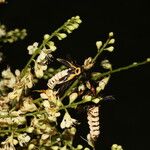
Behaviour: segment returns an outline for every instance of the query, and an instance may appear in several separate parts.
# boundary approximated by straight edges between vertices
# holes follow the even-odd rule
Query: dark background
[[[67,20],[73,16],[79,15],[83,22],[78,29],[62,41],[57,41],[58,50],[57,51],[58,56],[64,57],[65,54],[70,54],[80,64],[82,64],[84,59],[89,56],[94,56],[96,52],[95,42],[99,40],[105,40],[111,30],[114,32],[116,41],[115,50],[112,54],[107,53],[103,57],[109,59],[115,68],[127,65],[133,62],[145,60],[148,57],[150,57],[149,38],[150,34],[149,30],[150,24],[149,19],[150,17],[148,7],[148,3],[138,1],[134,2],[122,1],[94,1],[89,0],[83,1],[51,0],[16,0],[14,1],[8,1],[8,4],[0,6],[0,23],[7,25],[8,29],[19,28],[26,28],[28,32],[28,37],[23,41],[17,42],[10,46],[4,45],[4,54],[6,57],[5,61],[11,66],[15,68],[22,68],[26,63],[29,58],[26,47],[36,41],[41,43],[44,33],[51,33]],[[121,144],[125,150],[146,150],[149,144],[149,136],[148,132],[149,128],[148,124],[150,111],[149,110],[150,100],[149,96],[150,74],[150,64],[140,67],[118,73],[113,75],[110,82],[105,91],[104,95],[112,95],[116,98],[116,102],[107,102],[102,105],[102,116],[101,135],[97,142],[96,149],[109,150],[113,143]]]

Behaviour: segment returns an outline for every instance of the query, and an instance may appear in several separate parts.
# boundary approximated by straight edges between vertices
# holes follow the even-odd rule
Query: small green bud
[[[53,68],[49,68],[48,71],[49,72],[54,72],[54,69]]]

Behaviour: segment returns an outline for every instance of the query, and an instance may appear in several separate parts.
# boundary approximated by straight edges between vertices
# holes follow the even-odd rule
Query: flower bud
[[[28,149],[29,150],[33,150],[35,147],[35,145],[33,144],[29,144]]]
[[[109,61],[110,60],[104,60],[101,62],[101,66],[105,69],[111,69],[112,67],[112,66]]]
[[[49,34],[45,34],[44,36],[44,40],[45,40],[49,39],[50,35]]]
[[[79,144],[78,146],[77,144],[77,149],[79,149],[79,150],[83,148],[83,146]]]
[[[109,47],[104,49],[110,52],[112,52],[114,49],[114,47],[112,46]]]
[[[113,37],[114,33],[113,35],[113,32],[109,32],[109,37]]]
[[[101,87],[97,86],[99,87],[96,87],[96,91],[97,95],[101,90]]]
[[[27,133],[32,133],[34,129],[33,127],[28,127],[26,130]]]
[[[67,37],[68,36],[64,33],[58,33],[58,35],[57,36],[59,40],[61,40]]]
[[[80,84],[82,85],[79,85],[78,89],[79,93],[80,91],[84,91],[85,89],[85,88],[84,84]]]
[[[109,42],[108,44],[114,44],[115,43],[115,39],[113,37]]]
[[[100,49],[102,45],[102,41],[97,41],[96,44],[97,49],[99,50]]]
[[[70,25],[68,25],[67,28],[72,31],[73,29],[74,31],[74,26]]]
[[[49,136],[48,134],[42,134],[41,138],[42,140],[46,140]]]
[[[18,144],[18,140],[14,139],[13,140],[13,144],[16,145]]]
[[[84,96],[84,101],[91,101],[92,97],[93,96],[87,95]]]
[[[96,105],[97,104],[101,101],[99,100],[102,100],[102,98],[94,98],[96,99],[92,99],[92,103],[93,101]]]
[[[69,97],[70,103],[71,103],[75,100],[77,99],[78,95],[77,93],[72,93]]]

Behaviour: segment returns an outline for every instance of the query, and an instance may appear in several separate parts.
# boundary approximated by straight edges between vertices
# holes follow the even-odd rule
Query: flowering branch
[[[60,31],[65,31],[69,33],[71,33],[75,28],[76,30],[81,22],[80,17],[78,16],[74,17],[73,17],[66,22],[60,27],[56,30],[50,35],[46,34],[44,37],[44,39],[42,43],[39,47],[40,48],[37,48],[32,56],[29,60],[25,67],[24,68],[21,73],[21,77],[23,77],[27,70],[29,66],[36,56],[39,54],[43,47],[45,47],[45,45],[48,45],[50,40],[54,37],[57,36],[59,40],[61,40],[67,36],[65,33],[60,33]]]
[[[59,58],[58,61],[62,62],[65,66],[61,66],[56,69],[48,67],[47,63],[53,58],[52,54],[57,48],[51,39],[56,36],[60,41],[68,36],[73,30],[77,29],[81,21],[79,15],[70,19],[59,28],[52,33],[51,35],[45,34],[42,43],[39,47],[37,42],[27,47],[29,55],[32,55],[22,71],[16,70],[13,74],[10,68],[8,68],[2,72],[2,77],[0,81],[0,139],[2,136],[1,149],[11,149],[20,148],[32,150],[38,148],[42,149],[63,150],[69,149],[76,150],[84,149],[82,145],[73,145],[73,142],[76,131],[75,125],[78,125],[78,120],[74,119],[70,112],[70,108],[76,111],[78,106],[87,104],[87,117],[89,128],[89,132],[86,140],[89,146],[90,146],[95,150],[95,143],[100,135],[99,108],[100,102],[105,99],[101,95],[101,93],[105,88],[110,78],[111,74],[143,65],[150,62],[150,58],[142,62],[136,63],[123,67],[112,69],[112,64],[107,60],[101,60],[101,66],[108,71],[106,72],[86,72],[89,70],[96,64],[98,58],[104,51],[113,52],[114,48],[113,45],[115,41],[113,37],[113,32],[110,32],[108,38],[104,44],[100,41],[96,42],[97,51],[96,56],[85,59],[83,65],[79,67],[76,66],[70,62]],[[40,78],[47,80],[47,89],[41,89],[32,91],[33,84],[36,85],[36,81],[40,80]],[[122,150],[122,146],[114,144],[111,148],[112,150],[116,148]],[[61,91],[63,83],[68,88],[63,92]],[[40,93],[40,96],[35,99],[33,97],[37,96],[36,92]],[[66,84],[76,79],[70,86]],[[90,75],[86,78],[84,78],[84,74]],[[83,150],[90,150],[87,147]],[[2,31],[1,35],[5,33]],[[33,65],[30,63],[34,62]]]

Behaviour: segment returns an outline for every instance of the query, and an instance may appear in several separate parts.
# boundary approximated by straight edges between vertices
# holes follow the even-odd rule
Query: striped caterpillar
[[[95,142],[99,136],[100,134],[100,130],[99,115],[99,106],[93,105],[92,107],[91,105],[89,109],[88,107],[87,114],[87,118],[90,131],[88,135],[87,136],[88,141],[90,141]]]
[[[73,79],[79,75],[80,73],[81,75],[81,68],[76,66],[69,62],[65,60],[58,58],[57,59],[57,60],[65,65],[66,66],[70,68],[61,71],[56,74],[51,78],[49,79],[47,85],[50,89],[54,89],[54,88],[56,85],[64,83],[69,81]]]

